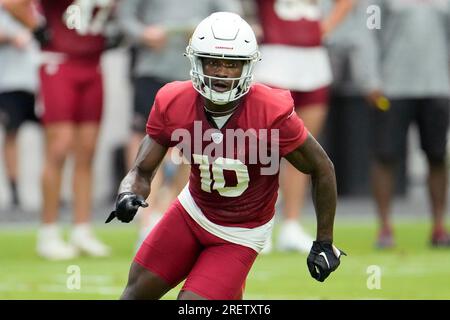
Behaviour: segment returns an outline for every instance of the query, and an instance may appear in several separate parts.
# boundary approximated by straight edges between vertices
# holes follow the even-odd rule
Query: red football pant
[[[178,201],[177,199],[171,206],[158,224],[147,237],[133,260],[160,277],[173,287],[177,286],[181,281],[186,280],[182,290],[193,292],[205,298],[213,300],[220,300],[241,299],[246,277],[257,256],[257,252],[247,247],[229,242],[217,237],[205,230],[193,220]]]
[[[299,91],[291,91],[291,95],[294,101],[295,108],[299,109],[310,106],[315,106],[319,105],[324,106],[328,106],[329,98],[329,87],[325,86],[315,90],[307,92]]]
[[[75,61],[69,61],[59,64],[45,64],[40,68],[41,90],[44,110],[42,118],[44,124],[60,122],[80,123],[85,122],[94,122],[99,123],[101,119],[103,106],[103,91],[102,76],[99,63],[96,60],[83,62]]]

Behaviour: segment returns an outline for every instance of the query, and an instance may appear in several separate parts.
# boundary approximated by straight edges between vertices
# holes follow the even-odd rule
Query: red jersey
[[[321,46],[320,10],[316,0],[257,0],[259,20],[263,30],[263,43],[272,44],[276,44],[305,47],[314,47]]]
[[[69,57],[80,58],[98,59],[104,48],[104,38],[101,34],[105,18],[109,13],[105,11],[111,10],[111,6],[104,1],[103,7],[98,6],[95,0],[88,1],[78,0],[40,0],[42,13],[45,17],[52,36],[49,44],[43,48],[44,50],[67,54]]]
[[[194,90],[191,81],[169,83],[158,92],[147,123],[147,134],[161,145],[168,147],[177,146],[191,165],[191,172],[189,180],[189,191],[196,204],[210,221],[219,225],[251,228],[263,225],[273,217],[278,188],[279,162],[281,158],[301,145],[307,137],[307,130],[294,111],[294,106],[289,91],[273,89],[260,84],[254,84],[223,127],[219,130],[206,114],[203,105],[203,97]]]

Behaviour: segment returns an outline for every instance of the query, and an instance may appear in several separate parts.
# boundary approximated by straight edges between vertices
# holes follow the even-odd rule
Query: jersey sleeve
[[[171,147],[175,144],[171,140],[171,133],[161,104],[161,100],[158,94],[157,94],[148,119],[146,127],[146,132],[150,137],[161,145],[167,147]]]
[[[285,156],[300,146],[304,143],[308,135],[308,131],[303,122],[297,115],[293,107],[291,112],[286,114],[279,119],[277,127],[279,131],[279,152],[281,157]]]

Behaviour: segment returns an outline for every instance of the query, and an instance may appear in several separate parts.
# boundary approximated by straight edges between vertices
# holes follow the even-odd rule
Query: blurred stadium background
[[[374,205],[369,193],[367,136],[368,116],[363,106],[350,104],[337,111],[332,108],[323,139],[336,165],[340,193],[335,228],[335,243],[347,253],[338,272],[332,274],[324,285],[310,278],[306,265],[306,256],[298,253],[274,253],[259,257],[248,278],[244,299],[450,299],[450,251],[445,249],[432,249],[429,245],[430,220],[426,188],[426,167],[424,157],[420,151],[417,133],[410,135],[408,153],[403,173],[399,178],[400,186],[394,206],[394,219],[397,247],[382,252],[374,248],[377,227]],[[96,232],[113,250],[112,257],[101,259],[85,257],[63,262],[50,262],[37,257],[35,251],[36,230],[39,225],[40,205],[40,177],[43,160],[43,138],[40,128],[31,124],[25,125],[19,134],[19,172],[18,185],[22,208],[11,208],[11,196],[2,160],[0,156],[0,299],[117,299],[126,283],[129,266],[134,253],[138,230],[137,225],[103,225],[104,220],[113,207],[113,195],[122,173],[116,161],[128,138],[132,99],[129,77],[127,48],[119,48],[106,53],[103,58],[105,97],[104,115],[95,163],[94,196],[94,219]],[[64,200],[61,219],[64,226],[71,222],[70,206],[71,194],[70,170],[66,170],[63,189]],[[68,289],[67,282],[72,274],[67,269],[72,265],[79,266],[81,274],[81,285],[79,289]],[[315,220],[312,204],[308,201],[304,219],[307,230],[314,234]],[[377,266],[381,269],[380,288],[370,289],[371,274],[369,266]],[[336,141],[337,125],[341,118],[352,114],[362,121],[349,121],[346,127],[339,127],[339,141]],[[176,299],[177,290],[172,290],[165,298]],[[4,134],[0,130],[0,142]],[[355,148],[353,152],[348,151],[351,146]]]
[[[322,285],[310,278],[306,265],[306,256],[298,253],[274,253],[259,257],[248,278],[245,299],[450,299],[450,253],[444,249],[431,249],[428,245],[429,224],[426,194],[424,186],[424,166],[420,154],[415,154],[416,141],[412,140],[410,149],[412,162],[408,176],[411,182],[409,193],[396,199],[394,218],[398,246],[393,250],[381,251],[374,248],[376,229],[375,213],[371,198],[366,195],[346,195],[340,197],[336,217],[335,242],[349,255],[343,258],[341,268]],[[50,262],[38,257],[35,252],[36,231],[39,224],[39,180],[41,134],[38,129],[31,126],[24,128],[20,140],[21,150],[35,154],[35,161],[21,160],[20,194],[26,210],[8,210],[9,198],[3,171],[1,184],[2,208],[0,215],[0,299],[117,299],[125,286],[129,267],[138,233],[137,225],[104,225],[103,221],[112,208],[111,187],[114,183],[112,158],[112,152],[126,140],[127,126],[123,124],[128,115],[129,97],[125,90],[112,90],[118,86],[126,87],[126,55],[121,50],[107,54],[105,63],[115,67],[105,69],[114,72],[114,76],[106,76],[108,99],[106,115],[103,125],[101,149],[96,159],[95,202],[94,220],[98,236],[114,249],[112,257],[103,259],[85,257],[63,262]],[[368,268],[374,265],[381,269],[380,289],[369,289],[367,285],[370,275]],[[80,289],[70,289],[66,286],[72,274],[67,269],[74,265],[79,266],[81,274]],[[307,231],[314,232],[315,220],[312,204],[308,202],[304,220]],[[63,226],[70,223],[70,207],[66,206],[62,213]],[[164,299],[175,299],[178,292],[174,289],[166,295]],[[67,181],[65,197],[70,200],[70,185]],[[124,95],[116,95],[117,91]]]

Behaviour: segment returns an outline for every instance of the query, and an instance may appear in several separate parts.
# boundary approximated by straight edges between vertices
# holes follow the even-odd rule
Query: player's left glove
[[[308,269],[312,277],[318,281],[322,282],[328,277],[330,273],[336,270],[340,263],[340,257],[347,254],[337,248],[329,241],[314,241],[307,260]]]
[[[148,205],[143,197],[134,193],[130,192],[124,192],[119,194],[117,198],[115,210],[111,212],[105,223],[108,223],[114,219],[115,217],[122,222],[127,223],[133,219],[136,214],[139,207],[148,207]]]

